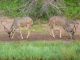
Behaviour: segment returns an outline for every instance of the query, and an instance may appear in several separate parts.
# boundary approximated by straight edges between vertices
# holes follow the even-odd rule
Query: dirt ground
[[[48,41],[52,41],[56,40],[54,41],[59,40],[63,40],[66,41],[64,40],[68,41],[71,40],[69,36],[62,36],[62,38],[59,38],[59,36],[56,36],[56,38],[54,38],[48,34],[35,33],[31,33],[30,37],[28,39],[26,38],[26,34],[23,34],[24,38],[25,39],[21,39],[20,35],[18,33],[16,34],[15,35],[13,39],[10,39],[8,36],[8,34],[0,34],[0,41],[24,41],[22,40],[29,41],[45,41],[43,40]],[[80,38],[79,34],[78,36],[74,36],[75,40],[79,40]]]

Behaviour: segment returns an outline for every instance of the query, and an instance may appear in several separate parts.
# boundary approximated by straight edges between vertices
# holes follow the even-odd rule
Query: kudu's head
[[[12,29],[7,29],[9,28],[5,26],[7,25],[3,24],[4,22],[4,21],[1,21],[1,24],[4,28],[4,32],[5,30],[6,34],[7,32],[10,38],[11,30]],[[6,21],[5,21],[6,24],[8,22]]]
[[[64,28],[63,26],[64,30],[68,32],[72,40],[73,38],[74,40],[74,36],[76,32],[76,30],[78,27],[79,23],[76,21],[67,21],[64,26]]]

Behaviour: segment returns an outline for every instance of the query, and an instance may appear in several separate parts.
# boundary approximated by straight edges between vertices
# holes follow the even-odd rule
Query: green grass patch
[[[64,42],[60,41],[56,41],[52,42],[54,41],[50,41],[46,42],[48,41],[44,41],[30,42],[24,42],[20,41],[22,42],[4,42],[6,43],[2,42],[0,44],[0,60],[80,60],[80,42],[79,41],[75,41],[69,42],[70,41],[66,42],[67,41]]]
[[[48,33],[48,30],[46,26],[48,25],[46,24],[35,24],[35,26],[34,24],[30,30],[31,32],[38,33],[42,33],[43,34]],[[27,32],[25,28],[21,29],[24,31],[22,32]]]

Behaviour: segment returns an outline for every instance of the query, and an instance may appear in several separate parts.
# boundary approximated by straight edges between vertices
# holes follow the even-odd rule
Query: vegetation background
[[[80,19],[80,0],[0,0],[0,15],[3,16],[16,17],[21,16],[19,17],[25,16],[29,16],[35,19],[35,20],[39,19],[44,20],[48,20],[48,18],[54,15],[63,15],[70,19]]]
[[[23,41],[23,40],[19,42],[18,42],[14,40],[16,42],[1,42],[0,40],[0,60],[80,60],[80,42],[78,41],[69,41],[71,40],[59,41],[60,40],[56,41],[57,40],[53,41],[41,41],[43,40],[34,42],[32,41],[33,42]],[[45,22],[52,16],[57,15],[61,15],[65,16],[70,20],[80,19],[80,0],[0,0],[0,17],[2,16],[6,16],[14,18],[17,17],[29,16],[32,17],[35,22],[38,21],[40,22],[40,20]],[[45,26],[44,25],[38,24],[33,24],[35,25],[31,28],[36,30],[33,31],[40,33],[45,33],[47,32],[46,30],[48,29],[41,28]],[[3,41],[5,41],[4,39]]]

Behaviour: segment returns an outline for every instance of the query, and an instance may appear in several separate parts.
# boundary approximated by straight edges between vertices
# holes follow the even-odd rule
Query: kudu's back
[[[53,26],[59,26],[57,27],[61,26],[64,26],[66,22],[67,22],[65,17],[61,16],[54,16],[50,18],[49,21],[49,26],[53,28],[55,27]]]
[[[33,23],[33,20],[29,17],[25,17],[21,18],[15,18],[13,24],[15,25],[13,26],[20,27],[26,27],[24,26],[29,27],[27,26],[31,27]]]

